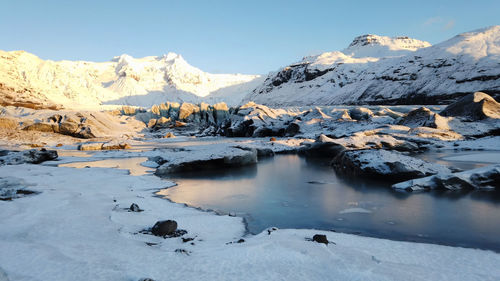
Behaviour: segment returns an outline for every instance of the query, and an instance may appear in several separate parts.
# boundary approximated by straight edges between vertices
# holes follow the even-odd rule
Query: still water
[[[315,159],[308,159],[295,155],[278,155],[273,158],[262,160],[256,166],[218,171],[195,172],[172,178],[179,185],[163,190],[159,193],[172,201],[202,208],[234,213],[245,218],[251,233],[257,233],[271,226],[282,228],[310,228],[336,231],[399,240],[425,242],[486,249],[500,252],[500,191],[483,191],[455,192],[437,191],[418,193],[409,193],[392,190],[389,183],[359,178],[349,179],[337,176],[330,166]],[[450,153],[421,155],[427,160],[431,160],[465,169],[469,169],[485,165],[484,163],[458,162],[451,162],[441,159]]]

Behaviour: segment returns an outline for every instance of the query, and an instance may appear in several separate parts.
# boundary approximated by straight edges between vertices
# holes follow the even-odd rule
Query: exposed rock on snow
[[[496,119],[500,119],[500,103],[496,102],[492,97],[484,93],[480,92],[475,92],[474,94],[468,95],[453,103],[446,107],[441,113],[444,116],[450,116],[462,118],[468,121],[474,121],[483,120],[489,118]]]
[[[50,116],[44,121],[26,125],[23,130],[29,131],[52,132],[75,137],[88,139],[89,138],[104,137],[114,135],[119,130],[126,130],[125,126],[121,124],[115,117],[105,113],[99,112],[65,112],[63,115],[57,114]]]
[[[78,150],[88,151],[97,150],[113,150],[126,149],[130,149],[131,145],[125,142],[115,141],[111,141],[109,142],[100,142],[86,143],[78,145]]]
[[[134,212],[141,212],[144,210],[140,209],[140,208],[136,203],[132,203],[130,207],[129,206],[129,211]]]
[[[347,149],[344,146],[338,142],[322,134],[317,138],[315,142],[306,144],[301,148],[300,152],[308,155],[315,156],[327,157],[331,158],[336,156]]]
[[[439,129],[444,130],[448,130],[449,128],[448,123],[448,119],[439,115],[439,114],[432,112],[430,109],[423,107],[419,108],[410,112],[399,120],[398,124],[406,126],[413,128],[418,127],[427,127]]]
[[[368,104],[445,104],[452,100],[476,91],[498,94],[500,90],[500,74],[498,66],[500,59],[500,25],[486,28],[460,34],[439,44],[432,46],[428,43],[408,38],[401,40],[371,35],[355,39],[350,47],[340,52],[328,52],[317,56],[307,57],[268,75],[265,81],[243,100],[252,100],[258,103],[278,106],[295,105]],[[418,44],[402,43],[407,41],[418,42]]]
[[[17,165],[25,163],[35,164],[39,164],[43,162],[52,160],[57,159],[58,155],[57,151],[53,150],[47,150],[43,148],[39,150],[34,149],[23,151],[16,152],[12,151],[0,151],[0,164],[9,165]]]
[[[332,164],[336,171],[343,174],[355,176],[360,176],[378,178],[393,182],[398,181],[422,177],[440,173],[450,173],[451,171],[447,168],[438,164],[430,163],[408,156],[402,154],[398,152],[382,150],[358,150],[354,151],[345,151],[333,159]]]
[[[410,180],[392,185],[392,187],[396,189],[400,189],[408,191],[417,191],[435,189],[455,190],[468,189],[487,189],[500,188],[500,165],[492,165],[484,167],[456,173],[444,173],[422,178]]]
[[[151,230],[153,235],[158,236],[164,236],[174,234],[177,229],[177,222],[174,220],[162,220],[164,221],[159,221],[155,223]]]
[[[315,234],[312,239],[314,242],[321,243],[328,245],[329,242],[326,235],[320,234]]]
[[[169,174],[201,170],[229,167],[238,167],[257,163],[257,149],[242,149],[237,147],[227,146],[210,146],[208,147],[202,147],[200,151],[180,151],[176,152],[176,158],[171,161],[166,161],[160,166],[155,170],[155,175],[162,176],[168,176]],[[159,153],[161,158],[162,151],[160,150],[156,152]],[[150,158],[151,161],[154,158]]]

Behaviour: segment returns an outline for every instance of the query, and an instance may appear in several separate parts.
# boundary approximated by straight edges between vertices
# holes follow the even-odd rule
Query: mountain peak
[[[398,56],[407,54],[407,53],[431,46],[432,45],[428,42],[415,39],[406,36],[388,37],[371,34],[366,34],[354,38],[351,44],[342,52],[353,57],[375,57]]]

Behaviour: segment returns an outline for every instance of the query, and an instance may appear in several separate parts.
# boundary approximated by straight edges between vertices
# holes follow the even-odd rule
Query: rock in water
[[[318,243],[322,243],[328,245],[329,241],[328,243],[327,236],[325,235],[317,234],[313,236],[313,241],[317,242]]]
[[[175,233],[177,229],[177,222],[174,220],[163,220],[165,221],[160,221],[156,222],[151,231],[153,235],[158,236],[163,236]]]
[[[482,92],[476,92],[460,99],[454,103],[446,107],[440,114],[446,116],[460,117],[469,121],[476,121],[485,119],[490,118],[496,119],[500,119],[500,103],[496,102],[492,97]]]
[[[454,173],[440,174],[436,175],[402,182],[393,185],[393,189],[399,189],[409,191],[418,191],[436,189],[452,190],[471,189],[484,189],[488,190],[500,187],[500,165],[496,164],[466,171]]]
[[[448,168],[438,164],[430,163],[394,151],[378,150],[356,150],[354,151],[345,151],[341,153],[333,159],[332,164],[337,172],[353,176],[363,176],[382,179],[382,180],[395,182],[438,174],[447,174],[452,172]]]

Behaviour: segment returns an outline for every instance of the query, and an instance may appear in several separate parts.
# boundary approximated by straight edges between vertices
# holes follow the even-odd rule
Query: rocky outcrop
[[[46,161],[55,160],[58,156],[57,151],[53,150],[47,150],[43,148],[39,150],[34,149],[23,151],[3,151],[3,153],[0,153],[0,164],[11,165],[15,165],[27,163],[32,164],[39,164]]]
[[[449,128],[448,123],[448,119],[439,115],[439,114],[433,112],[429,109],[425,107],[421,107],[411,111],[406,115],[399,120],[397,124],[407,126],[412,128],[419,127],[427,127],[439,129],[444,130],[448,130]]]
[[[328,137],[322,134],[317,138],[315,142],[311,143],[306,143],[299,151],[299,153],[304,154],[311,156],[315,156],[332,158],[335,157],[347,149],[343,145]]]
[[[450,173],[451,171],[442,165],[430,163],[394,151],[378,150],[357,150],[353,151],[345,151],[333,159],[332,164],[335,169],[338,173],[353,176],[360,176],[364,177],[377,178],[388,181],[394,182],[422,177],[442,173]]]
[[[456,173],[445,173],[417,179],[410,180],[392,185],[393,189],[399,189],[409,191],[417,191],[437,189],[448,190],[477,189],[487,189],[500,188],[500,165],[493,165]]]
[[[247,165],[252,165],[257,163],[258,154],[256,149],[246,149],[235,147],[230,147],[218,152],[214,152],[197,157],[192,154],[186,157],[180,157],[173,161],[165,161],[160,157],[149,159],[158,163],[163,162],[155,171],[155,175],[160,176],[166,176],[175,173],[179,173],[202,170],[218,169],[222,168],[239,167]],[[188,153],[186,150],[186,156]]]
[[[125,142],[117,141],[111,141],[109,142],[101,142],[85,143],[78,145],[78,150],[86,151],[101,150],[113,150],[126,149],[130,149],[131,145]]]
[[[125,130],[130,129],[123,125],[113,116],[109,114],[101,112],[67,112],[60,114],[55,114],[45,119],[34,123],[30,122],[27,122],[22,129],[26,131],[36,131],[50,133],[56,133],[73,137],[86,139],[109,136],[114,134],[118,130]]]
[[[468,95],[453,103],[446,107],[440,114],[444,116],[448,116],[457,117],[463,119],[467,121],[476,121],[483,120],[489,118],[496,119],[500,119],[500,103],[496,102],[492,97],[484,93],[480,92],[475,92],[475,93]]]

